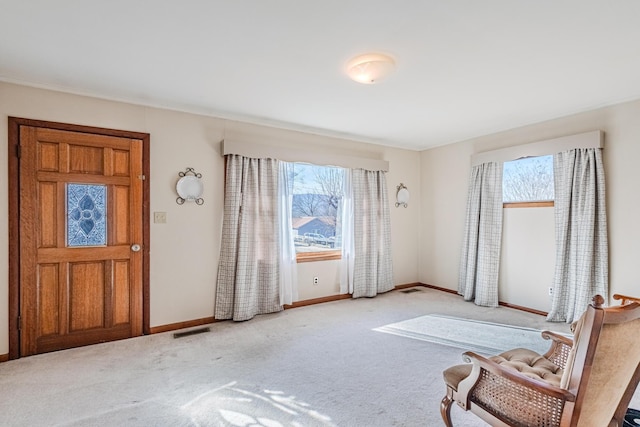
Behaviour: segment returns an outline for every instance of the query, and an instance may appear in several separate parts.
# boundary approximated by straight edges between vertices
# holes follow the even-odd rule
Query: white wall
[[[506,301],[512,304],[548,312],[551,300],[548,291],[553,278],[555,262],[554,210],[551,206],[540,208],[513,208],[503,209],[503,232],[499,281],[499,295],[501,301]]]
[[[418,235],[420,212],[420,156],[414,151],[396,149],[358,142],[235,122],[217,118],[141,106],[4,83],[0,83],[0,140],[7,144],[7,117],[10,116],[150,133],[151,191],[151,212],[167,212],[167,224],[151,224],[150,319],[151,327],[214,316],[213,312],[222,217],[224,172],[223,159],[220,155],[220,141],[228,137],[345,155],[382,159],[391,162],[387,177],[391,204],[398,184],[402,181],[411,190],[415,201],[408,209],[391,207],[394,274],[394,284],[418,282]],[[300,300],[338,294],[338,260],[299,264],[299,290]],[[186,204],[181,206],[176,204],[175,184],[180,171],[190,166],[203,175],[205,205]],[[4,172],[0,174],[0,269],[0,277],[8,277],[8,252],[7,237],[8,225],[7,148],[0,150],[0,164]],[[0,280],[0,355],[8,353],[8,284]],[[313,276],[321,277],[319,285],[312,285]]]
[[[640,100],[528,126],[421,152],[422,207],[423,213],[420,235],[421,248],[419,277],[421,282],[451,289],[457,289],[458,272],[471,154],[595,130],[603,130],[605,134],[604,157],[607,193],[610,253],[610,294],[616,293],[640,295],[639,275],[635,268],[640,258],[640,226],[637,213],[640,209],[639,193],[640,171],[636,161],[640,156]],[[527,209],[509,209],[504,212],[503,242],[499,291],[500,301],[546,311],[550,309],[548,290],[553,273],[555,252],[553,220],[547,207]]]

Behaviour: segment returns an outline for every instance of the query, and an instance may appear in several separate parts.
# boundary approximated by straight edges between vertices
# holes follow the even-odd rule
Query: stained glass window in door
[[[107,242],[106,233],[107,229],[106,224],[106,208],[107,190],[105,185],[83,184],[67,184],[67,246],[71,247],[94,246],[104,246]]]

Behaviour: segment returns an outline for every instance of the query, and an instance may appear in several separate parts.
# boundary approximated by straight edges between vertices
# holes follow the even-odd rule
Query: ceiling
[[[0,0],[0,80],[148,105],[410,149],[421,150],[621,102],[640,98],[640,0],[235,0]],[[350,58],[370,51],[390,54],[396,61],[395,73],[376,85],[363,85],[350,81],[344,70]]]

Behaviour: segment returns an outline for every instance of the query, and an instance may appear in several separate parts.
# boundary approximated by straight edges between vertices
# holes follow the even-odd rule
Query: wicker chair
[[[603,298],[597,295],[577,324],[574,341],[550,332],[543,332],[541,336],[551,340],[551,349],[543,355],[524,349],[517,349],[488,358],[469,352],[464,353],[463,357],[468,364],[454,366],[444,371],[447,392],[441,403],[441,414],[446,426],[451,427],[451,406],[454,401],[465,410],[475,414],[493,426],[586,427],[622,426],[626,410],[640,379],[640,346],[636,344],[640,331],[640,302],[632,302],[617,307],[603,308]]]

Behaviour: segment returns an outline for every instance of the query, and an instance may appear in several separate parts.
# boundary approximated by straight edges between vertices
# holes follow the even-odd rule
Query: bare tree
[[[323,168],[316,168],[314,171],[315,179],[323,194],[326,198],[327,208],[326,216],[331,216],[335,217],[337,213],[340,201],[342,197],[343,179],[343,173],[340,169],[327,167]]]
[[[293,197],[292,213],[294,217],[310,217],[325,216],[326,204],[323,196],[319,194],[298,194]]]
[[[306,165],[301,165],[295,178],[295,193],[293,197],[292,214],[293,218],[306,217],[314,217],[321,221],[314,224],[323,224],[322,226],[318,225],[319,229],[315,231],[328,237],[335,236],[337,224],[337,216],[342,198],[343,172],[340,168]]]
[[[503,202],[509,202],[537,201],[554,200],[553,170],[552,162],[548,155],[544,157],[535,157],[518,160],[505,164],[503,183]]]

